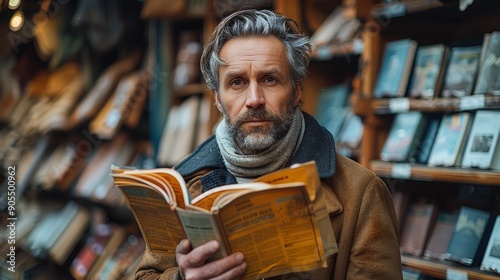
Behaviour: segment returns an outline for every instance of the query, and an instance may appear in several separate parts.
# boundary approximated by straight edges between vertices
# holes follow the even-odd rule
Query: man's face
[[[216,96],[216,105],[222,113],[228,124],[230,132],[241,150],[246,154],[254,154],[264,150],[285,136],[291,124],[294,108],[299,104],[302,92],[300,82],[293,88],[291,78],[291,73],[283,43],[273,36],[263,37],[235,38],[227,42],[221,49],[220,56],[225,63],[220,67],[219,72],[220,81],[219,92]]]

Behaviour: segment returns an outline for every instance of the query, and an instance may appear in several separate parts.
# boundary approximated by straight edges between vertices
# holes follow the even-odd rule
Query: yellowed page
[[[311,201],[314,201],[317,193],[321,185],[318,172],[317,171],[316,163],[313,160],[308,162],[294,165],[288,168],[286,168],[264,175],[253,181],[258,182],[263,182],[271,184],[276,184],[292,182],[304,182],[306,185],[307,191]]]
[[[324,267],[326,263],[323,249],[321,245],[321,236],[318,230],[316,218],[312,214],[312,209],[309,203],[309,197],[303,185],[299,183],[288,187],[273,186],[265,190],[256,191],[245,196],[237,198],[217,212],[226,234],[231,252],[242,252],[245,256],[248,266],[244,279],[255,279],[274,276],[292,272],[309,270],[320,267]]]
[[[176,205],[175,198],[171,196],[171,191],[167,192],[167,190],[148,180],[142,178],[142,176],[130,176],[121,172],[120,174],[113,174],[112,178],[113,176],[115,186],[133,186],[147,188],[152,189],[161,194],[165,200],[169,205]]]
[[[329,215],[326,209],[326,205],[322,195],[321,183],[315,161],[310,161],[301,164],[297,164],[292,166],[263,176],[256,179],[256,181],[271,183],[272,184],[290,182],[302,182],[306,183],[306,187],[310,198],[313,203],[313,213],[316,218],[322,238],[321,239],[325,252],[325,256],[329,256],[338,252],[338,245],[331,224]]]
[[[186,210],[178,208],[177,211],[185,232],[193,247],[197,247],[211,240],[217,240],[221,243],[221,248],[217,255],[212,259],[219,259],[225,256],[229,255],[227,241],[219,229],[219,226],[214,215],[210,213],[190,210]]]
[[[186,205],[190,203],[190,196],[185,182],[183,178],[176,170],[168,168],[158,168],[154,169],[142,169],[124,170],[123,173],[124,174],[136,175],[142,178],[145,176],[152,176],[156,179],[160,179],[165,185],[169,186],[175,195],[175,200],[179,208],[180,207],[185,208],[185,204]]]
[[[120,186],[120,189],[124,195],[129,206],[133,213],[142,233],[148,248],[153,254],[175,254],[175,250],[177,245],[182,239],[187,238],[185,234],[175,210],[175,205],[169,205],[162,195],[156,191],[152,189],[142,187]]]
[[[191,205],[194,206],[194,209],[200,208],[210,212],[214,205],[218,203],[217,201],[220,200],[220,197],[231,195],[239,196],[246,192],[263,188],[268,188],[270,185],[263,183],[258,183],[254,183],[234,184],[226,185],[211,189],[201,194],[195,198],[191,201]]]

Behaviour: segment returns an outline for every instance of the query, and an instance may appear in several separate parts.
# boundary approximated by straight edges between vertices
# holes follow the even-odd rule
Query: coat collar
[[[333,176],[335,172],[335,145],[333,137],[329,131],[318,123],[314,118],[307,113],[303,112],[305,123],[305,130],[303,139],[291,161],[290,165],[315,160],[318,168],[318,172],[321,178],[327,178]],[[204,169],[226,169],[225,165],[214,135],[212,135],[191,154],[174,167],[184,178]]]

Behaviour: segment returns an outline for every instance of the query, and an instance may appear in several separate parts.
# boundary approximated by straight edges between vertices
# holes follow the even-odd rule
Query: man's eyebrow
[[[235,71],[229,70],[225,72],[222,76],[222,77],[230,79],[233,78],[237,77],[241,77],[243,75],[242,72],[243,71]]]
[[[273,67],[274,68],[267,69],[261,72],[261,74],[265,76],[272,75],[282,75],[282,71],[280,71],[280,69]]]

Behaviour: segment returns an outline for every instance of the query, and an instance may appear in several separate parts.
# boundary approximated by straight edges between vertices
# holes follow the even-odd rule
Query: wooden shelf
[[[422,99],[401,98],[385,99],[373,99],[371,107],[372,107],[375,114],[388,114],[406,111],[437,112],[444,112],[483,109],[500,109],[500,96],[473,95],[460,98],[439,98],[430,100]]]
[[[467,274],[467,280],[500,280],[500,275],[496,275],[491,273],[481,271],[477,268],[467,267],[450,261],[442,260],[428,260],[420,258],[408,256],[402,256],[402,264],[409,267],[422,271],[425,275],[439,278],[446,279],[447,271],[451,269],[460,273]]]
[[[455,168],[433,167],[422,165],[411,165],[407,163],[393,163],[376,160],[370,161],[370,169],[378,175],[382,177],[408,179],[426,181],[438,181],[442,182],[480,184],[500,186],[500,171],[497,172],[493,171],[470,169]]]

